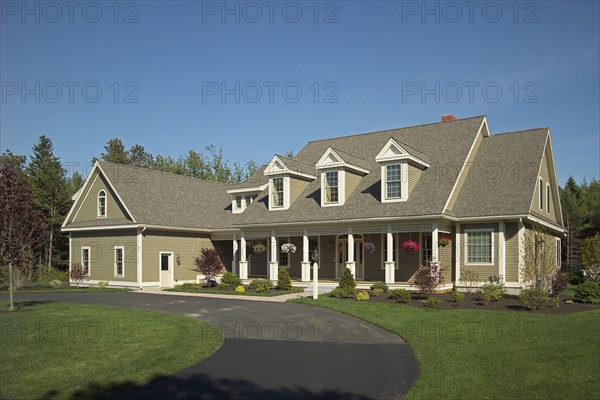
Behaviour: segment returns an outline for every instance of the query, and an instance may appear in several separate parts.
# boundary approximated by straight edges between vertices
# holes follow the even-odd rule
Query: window
[[[395,164],[386,166],[386,199],[397,199],[401,198],[401,164]]]
[[[318,238],[309,238],[309,260],[312,261],[312,256],[315,252],[315,250],[318,254],[319,250],[319,242]]]
[[[161,271],[169,271],[170,267],[170,254],[166,253],[161,253],[160,257],[161,259]]]
[[[325,199],[326,203],[338,203],[339,199],[338,173],[338,171],[330,171],[325,173]]]
[[[237,196],[236,195],[235,200],[236,207],[238,210],[242,208],[242,198],[241,196]]]
[[[114,271],[115,276],[124,276],[124,247],[122,246],[115,246],[114,249]]]
[[[543,194],[543,180],[540,176],[539,179],[539,207],[542,211],[544,209]]]
[[[245,196],[246,202],[246,206],[249,206],[247,205],[252,204],[257,196],[258,195],[247,195]],[[240,201],[241,203],[241,200]]]
[[[272,191],[271,195],[272,199],[272,207],[277,208],[284,207],[284,186],[283,177],[277,178],[272,178]]]
[[[432,236],[427,235],[429,236],[423,236],[422,249],[422,260],[424,264],[429,263],[432,261],[432,253],[433,255],[432,246]]]
[[[98,200],[97,205],[98,207],[97,212],[97,216],[100,217],[106,217],[106,193],[104,190],[100,190],[98,194]]]
[[[558,268],[561,268],[562,262],[562,255],[561,240],[560,238],[556,238],[556,242],[557,258],[557,264],[556,264]]]
[[[546,213],[550,213],[550,187],[549,183],[546,183]]]
[[[82,247],[81,251],[82,251],[81,255],[81,259],[82,267],[86,275],[90,275],[90,247]]]
[[[493,264],[492,230],[475,230],[473,231],[466,231],[466,251],[467,257],[466,264]]]

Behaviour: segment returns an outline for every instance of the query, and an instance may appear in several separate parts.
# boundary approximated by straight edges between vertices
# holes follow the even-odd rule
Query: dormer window
[[[239,188],[235,188],[228,190],[228,193],[232,195],[232,206],[231,204],[232,213],[237,214],[244,212],[255,200],[258,194],[264,190],[269,184],[263,184],[265,185],[249,187],[249,186]]]
[[[105,218],[106,216],[106,193],[104,190],[100,190],[98,194],[97,209],[97,217]]]
[[[325,192],[325,202],[329,204],[334,204],[339,202],[338,171],[330,171],[325,173],[325,180],[324,184]]]
[[[271,179],[271,208],[284,208],[284,181],[283,177],[277,177]]]
[[[235,199],[235,204],[237,209],[242,209],[242,196],[236,196]]]

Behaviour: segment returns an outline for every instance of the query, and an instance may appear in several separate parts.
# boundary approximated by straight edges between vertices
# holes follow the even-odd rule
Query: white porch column
[[[242,279],[248,279],[248,263],[246,257],[246,241],[244,232],[241,232],[240,241],[240,250],[239,273],[239,278]]]
[[[438,238],[439,234],[438,225],[434,223],[432,226],[433,230],[432,231],[432,262],[439,262],[438,251]]]
[[[347,256],[347,258],[346,267],[349,268],[355,278],[356,274],[356,265],[354,257],[354,239],[351,226],[348,229]]]
[[[455,245],[455,282],[458,286],[460,280],[461,274],[460,265],[461,267],[461,226],[459,222],[456,226]]]
[[[310,281],[310,270],[309,249],[309,245],[308,230],[304,228],[303,235],[303,256],[301,266],[301,279],[304,283],[304,281]]]
[[[276,232],[272,230],[270,241],[270,251],[269,274],[269,279],[276,282],[278,275],[278,259],[277,261],[278,250]]]
[[[502,282],[506,282],[506,273],[505,238],[505,222],[500,220],[499,227],[498,241],[499,257],[499,274],[501,277]]]
[[[395,283],[395,264],[393,260],[393,235],[391,226],[387,225],[386,243],[387,247],[386,251],[385,272],[385,283]]]
[[[237,268],[238,248],[238,244],[236,236],[234,234],[234,238],[232,242],[232,246],[233,246],[232,250],[232,254],[231,269],[232,273],[237,274]]]

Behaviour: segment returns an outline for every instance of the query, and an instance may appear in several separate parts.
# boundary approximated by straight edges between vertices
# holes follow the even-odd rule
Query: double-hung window
[[[386,199],[397,199],[401,198],[401,165],[399,164],[386,165]]]
[[[272,208],[280,208],[284,207],[284,186],[283,177],[272,178],[272,194],[271,192],[272,200]]]
[[[466,264],[493,264],[493,234],[492,230],[475,230],[473,231],[466,231],[466,253],[467,257]]]
[[[90,251],[90,247],[82,247],[81,250],[81,259],[82,267],[84,271],[85,274],[88,275],[90,274],[90,257],[91,259]]]
[[[124,247],[122,246],[115,246],[114,249],[114,272],[115,276],[124,276]]]
[[[329,204],[334,203],[339,203],[339,186],[338,171],[329,171],[325,173],[325,202]]]

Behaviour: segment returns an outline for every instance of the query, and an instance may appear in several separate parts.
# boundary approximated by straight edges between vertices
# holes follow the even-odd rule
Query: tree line
[[[14,268],[13,282],[17,274],[20,281],[26,281],[44,276],[56,269],[67,270],[69,253],[68,235],[61,232],[60,228],[73,203],[72,197],[84,184],[84,177],[76,171],[69,176],[67,167],[55,153],[52,140],[43,134],[33,147],[30,156],[13,154],[9,149],[0,154],[0,182],[1,186],[0,211],[2,222],[2,230],[0,236],[0,281],[7,281],[9,267]],[[98,158],[94,157],[92,163],[98,159],[123,164],[227,183],[238,183],[246,180],[258,170],[258,164],[252,160],[244,166],[236,162],[232,164],[225,157],[221,148],[212,145],[206,146],[205,151],[189,150],[186,155],[176,158],[148,153],[143,146],[135,144],[126,150],[121,139],[109,139]]]

